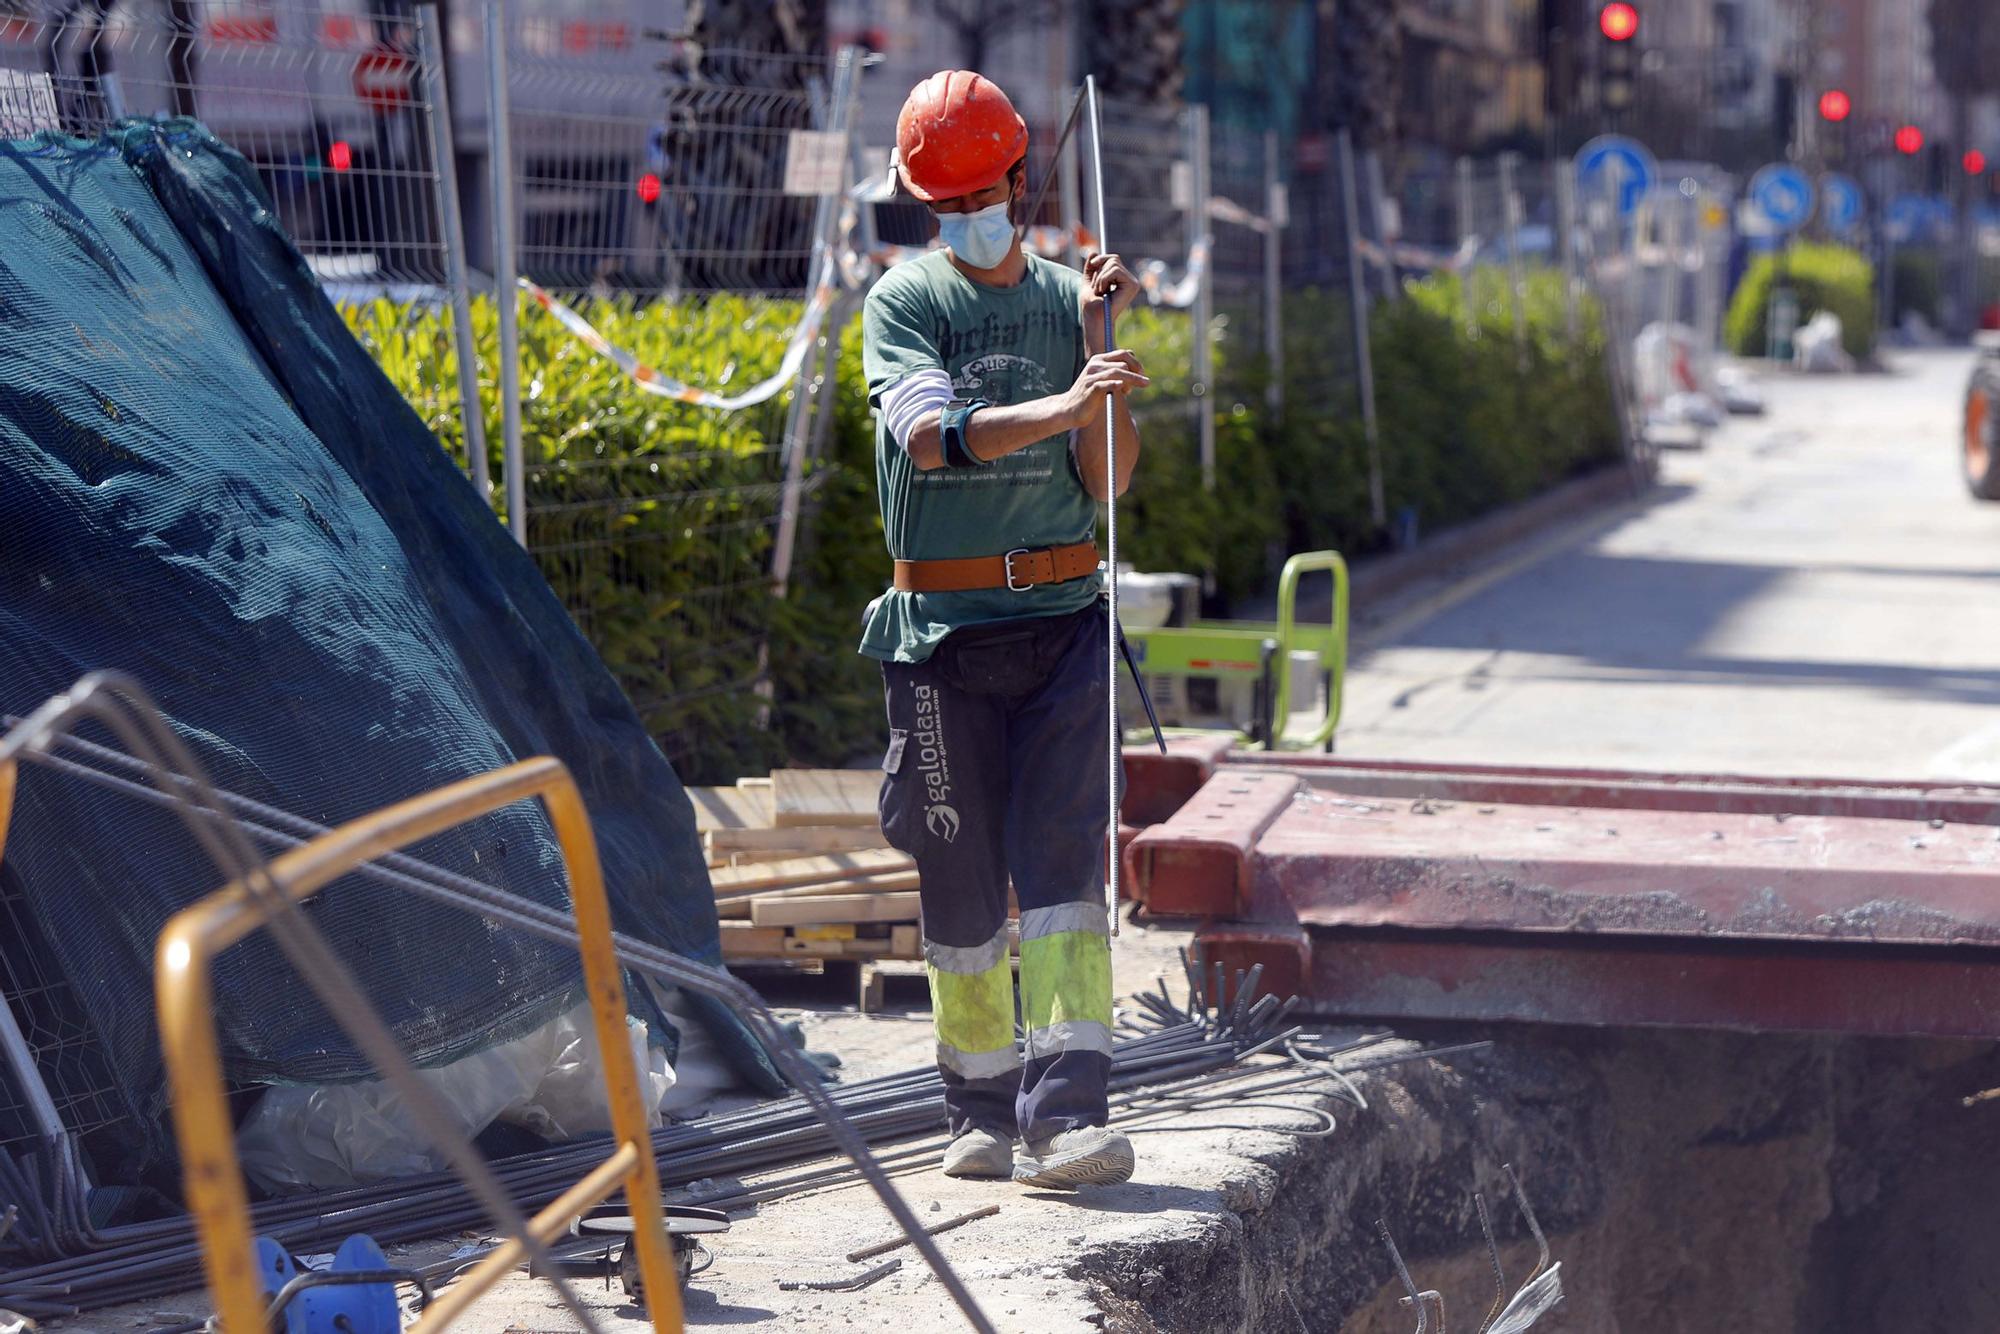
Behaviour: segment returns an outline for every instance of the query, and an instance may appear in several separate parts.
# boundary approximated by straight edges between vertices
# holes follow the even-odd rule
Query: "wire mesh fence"
[[[1194,480],[1213,487],[1217,462],[1213,419],[1208,410],[1213,398],[1216,364],[1213,336],[1213,267],[1207,201],[1209,195],[1206,110],[1138,103],[1106,98],[1100,105],[1104,219],[1091,218],[1094,245],[1102,244],[1124,257],[1177,335],[1166,346],[1185,349],[1184,364],[1149,366],[1155,389],[1134,404],[1134,416],[1157,461],[1169,457],[1163,447],[1173,441],[1198,470]]]
[[[128,4],[82,3],[0,19],[0,68],[14,73],[0,89],[0,113],[16,136],[42,128],[95,137],[126,116],[192,116],[242,154],[255,169],[280,221],[325,281],[340,291],[441,283],[444,271],[433,153],[424,124],[429,109],[414,14],[373,13],[300,5],[210,4],[187,8],[188,19],[178,21],[163,2]]]
[[[35,1065],[38,1079],[63,1127],[89,1142],[99,1131],[124,1119],[128,1111],[88,1022],[83,1001],[59,969],[13,873],[0,868],[0,1006],[6,1007]],[[0,1155],[18,1158],[39,1146],[43,1138],[30,1091],[19,1072],[0,1066]]]
[[[826,276],[815,230],[848,177],[846,141],[832,126],[828,62],[740,55],[666,43],[654,70],[598,73],[581,82],[563,61],[526,55],[511,63],[522,273],[584,316],[609,342],[693,389],[734,396],[755,385],[759,401],[731,409],[635,394],[631,375],[594,353],[545,316],[528,315],[522,328],[527,543],[561,598],[616,671],[670,757],[685,764],[702,739],[726,735],[760,682],[788,441],[805,438],[797,385],[778,381],[787,355],[809,338],[808,305]]]

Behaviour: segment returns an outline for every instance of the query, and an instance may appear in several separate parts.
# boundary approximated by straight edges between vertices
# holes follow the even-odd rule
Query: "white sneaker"
[[[1044,1188],[1069,1189],[1089,1185],[1109,1185],[1127,1182],[1134,1173],[1135,1155],[1129,1137],[1104,1127],[1085,1127],[1058,1133],[1040,1144],[1030,1144],[1012,1172],[1015,1182]]]
[[[989,1130],[974,1127],[958,1135],[946,1149],[943,1159],[943,1174],[956,1178],[1006,1180],[1014,1171],[1014,1155],[1012,1142]]]

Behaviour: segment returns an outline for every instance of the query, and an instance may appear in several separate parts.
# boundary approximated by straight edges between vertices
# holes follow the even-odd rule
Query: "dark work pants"
[[[1105,1124],[1111,1031],[1110,960],[1104,893],[1107,617],[1100,603],[1074,613],[965,627],[952,633],[924,664],[883,664],[890,737],[879,811],[888,842],[915,857],[920,875],[923,931],[951,1132],[975,1126],[1037,1142],[1064,1129]],[[1007,913],[1010,876],[1021,913],[1020,1001],[1026,1060],[1017,1048]]]

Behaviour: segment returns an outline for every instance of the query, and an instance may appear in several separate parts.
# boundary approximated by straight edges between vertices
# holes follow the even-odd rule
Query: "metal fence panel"
[[[848,177],[845,144],[829,129],[827,63],[662,45],[655,69],[584,73],[538,52],[532,24],[515,37],[510,83],[521,273],[587,317],[607,339],[670,378],[725,395],[776,374],[787,351],[805,338],[805,310],[817,281],[814,230],[824,200],[838,195]],[[527,545],[582,628],[609,661],[670,758],[704,769],[719,761],[697,749],[731,730],[722,720],[753,707],[766,649],[773,549],[783,508],[788,443],[808,437],[797,381],[752,406],[732,411],[637,394],[627,376],[528,305],[522,327]]]

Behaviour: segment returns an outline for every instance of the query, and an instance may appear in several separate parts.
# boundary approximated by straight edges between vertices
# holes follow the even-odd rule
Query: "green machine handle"
[[[1347,656],[1349,613],[1349,571],[1341,554],[1330,550],[1293,555],[1282,569],[1278,597],[1278,645],[1282,660],[1278,669],[1271,728],[1273,747],[1308,749],[1324,746],[1333,736],[1339,723]],[[1296,632],[1298,583],[1303,574],[1323,571],[1332,573],[1334,585],[1325,664],[1330,673],[1327,706],[1321,726],[1311,735],[1291,744],[1284,734],[1290,707],[1290,657]]]

